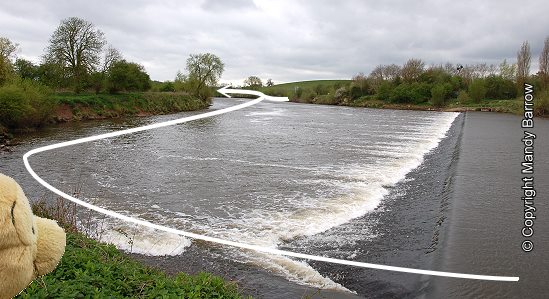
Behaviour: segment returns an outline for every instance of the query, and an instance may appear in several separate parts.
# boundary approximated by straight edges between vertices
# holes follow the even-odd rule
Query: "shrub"
[[[480,79],[475,79],[469,86],[469,95],[472,100],[476,103],[479,103],[486,95],[486,89],[484,80]]]
[[[511,99],[517,97],[517,89],[515,84],[513,81],[504,79],[500,76],[491,75],[485,79],[486,97],[492,99]]]
[[[15,128],[27,128],[40,126],[46,123],[52,115],[55,103],[51,96],[51,91],[49,88],[31,80],[17,80],[0,87],[0,123],[6,127]]]
[[[549,90],[546,90],[541,93],[538,96],[534,101],[534,105],[535,113],[538,116],[549,116]]]
[[[391,83],[387,81],[383,81],[378,87],[377,96],[378,99],[384,101],[389,101],[391,96],[391,92],[394,87]]]
[[[468,93],[464,90],[461,90],[458,95],[457,100],[460,103],[467,103],[465,102],[469,101],[469,97]]]
[[[440,84],[436,84],[431,90],[431,96],[432,104],[437,107],[441,107],[444,106],[446,94],[446,91],[444,86]]]
[[[390,96],[389,98],[391,102],[400,103],[414,103],[418,104],[426,101],[430,99],[431,95],[431,86],[426,83],[419,83],[415,82],[410,84],[406,83],[401,84],[396,87],[390,92]]]
[[[109,91],[112,93],[116,93],[122,91],[147,91],[151,86],[149,76],[141,65],[122,60],[114,63],[109,70],[108,75],[108,79]]]
[[[348,97],[349,94],[346,88],[344,87],[339,87],[334,93],[334,97],[335,99],[340,101],[347,97]]]

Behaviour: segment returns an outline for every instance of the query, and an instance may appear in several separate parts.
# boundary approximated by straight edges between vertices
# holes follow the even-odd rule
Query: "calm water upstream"
[[[61,149],[33,156],[30,161],[36,172],[53,185],[69,193],[79,188],[80,197],[103,207],[167,226],[235,241],[353,260],[428,269],[444,266],[435,257],[448,217],[465,116],[455,113],[359,109],[344,107],[265,102],[239,111],[189,123]],[[381,271],[362,270],[272,256],[211,245],[118,222],[81,210],[83,226],[89,226],[88,219],[101,230],[101,238],[133,252],[148,255],[184,256],[190,252],[207,251],[211,258],[261,269],[292,284],[369,294],[378,297],[414,297],[431,287],[426,277]],[[47,144],[181,117],[193,113],[183,113],[175,115],[61,125],[21,138],[13,153],[0,154],[0,171],[16,178],[31,198],[36,198],[45,192],[25,171],[21,157],[27,150]],[[220,109],[243,100],[216,99],[211,109]],[[266,297],[296,296],[292,293],[258,291]],[[276,290],[277,286],[265,282],[263,290]]]

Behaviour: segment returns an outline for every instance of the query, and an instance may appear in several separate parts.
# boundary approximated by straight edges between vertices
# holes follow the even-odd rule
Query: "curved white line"
[[[167,232],[205,241],[272,254],[339,264],[359,267],[425,275],[482,280],[501,281],[518,281],[520,277],[496,276],[482,275],[435,271],[392,266],[353,261],[292,252],[254,245],[230,241],[175,229],[134,218],[90,204],[63,192],[49,184],[36,174],[30,165],[28,159],[31,156],[38,153],[60,148],[83,143],[154,129],[187,122],[235,111],[258,103],[264,100],[267,96],[261,93],[260,97],[245,103],[214,111],[173,120],[139,127],[103,134],[73,140],[50,145],[34,149],[24,154],[23,158],[25,167],[34,179],[42,185],[56,194],[77,204],[100,213],[132,223]]]

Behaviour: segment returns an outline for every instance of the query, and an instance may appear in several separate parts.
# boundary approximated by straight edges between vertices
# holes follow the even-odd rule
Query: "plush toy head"
[[[39,217],[33,215],[29,202],[20,186],[10,177],[0,174],[0,298],[10,298],[18,294],[37,277],[51,272],[58,264],[65,250],[66,238],[64,231],[55,221]]]

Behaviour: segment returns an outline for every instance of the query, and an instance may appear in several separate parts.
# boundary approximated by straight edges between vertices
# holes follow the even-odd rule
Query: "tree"
[[[416,81],[420,76],[423,72],[425,64],[421,59],[409,59],[403,66],[400,73],[404,82],[410,83]]]
[[[187,80],[187,76],[182,73],[183,72],[178,71],[174,80],[174,87],[175,91],[188,91]]]
[[[0,37],[0,85],[6,82],[13,74],[13,66],[12,61],[18,48],[18,44],[12,43],[9,39],[4,37]]]
[[[384,79],[393,81],[397,79],[397,78],[401,76],[401,67],[395,64],[391,64],[391,65],[384,66],[382,69]]]
[[[253,89],[263,86],[262,81],[259,77],[255,76],[249,76],[248,78],[244,80],[244,87],[250,88]]]
[[[360,72],[352,78],[353,84],[352,82],[353,86],[354,86],[358,87],[360,91],[360,96],[362,96],[369,93],[369,86],[367,77],[361,72]],[[355,97],[357,97],[355,93],[351,91],[351,94]]]
[[[514,81],[516,77],[516,64],[508,64],[506,59],[504,59],[502,63],[499,66],[499,73],[502,78],[508,80]]]
[[[431,90],[431,96],[432,104],[437,107],[441,107],[444,106],[446,94],[446,90],[443,84],[436,84]]]
[[[522,90],[524,84],[529,76],[531,59],[530,47],[528,41],[524,41],[520,49],[517,53],[517,73],[516,78],[517,80],[518,90]]]
[[[145,71],[144,67],[136,63],[121,60],[114,63],[111,67],[108,73],[108,80],[109,91],[112,93],[116,93],[122,91],[145,91],[151,88],[149,75]]]
[[[269,78],[266,83],[266,86],[270,87],[274,85],[274,81],[273,83],[272,79]]]
[[[469,93],[468,93],[470,98],[477,103],[479,103],[486,95],[486,90],[485,83],[483,79],[475,79],[477,80],[473,80],[469,87]]]
[[[102,71],[104,73],[108,72],[112,65],[117,62],[123,60],[123,57],[121,53],[115,48],[111,45],[109,45],[105,52],[103,60]]]
[[[211,94],[210,86],[214,86],[216,85],[224,70],[224,65],[219,57],[210,53],[203,54],[193,54],[188,57],[186,67],[188,74],[187,78],[190,90],[194,95],[204,100],[208,99]]]
[[[79,92],[86,76],[93,72],[98,66],[102,49],[106,42],[103,34],[100,30],[96,29],[92,23],[75,17],[63,20],[50,39],[50,44],[47,50],[46,61],[57,63],[63,66],[72,82],[76,92]]]
[[[541,53],[540,52],[539,63],[539,70],[541,82],[544,89],[546,89],[549,85],[549,37],[547,37],[544,43],[544,47]]]
[[[15,62],[14,67],[17,74],[23,79],[38,80],[39,76],[39,71],[38,66],[34,65],[31,61],[24,59],[18,58]]]

